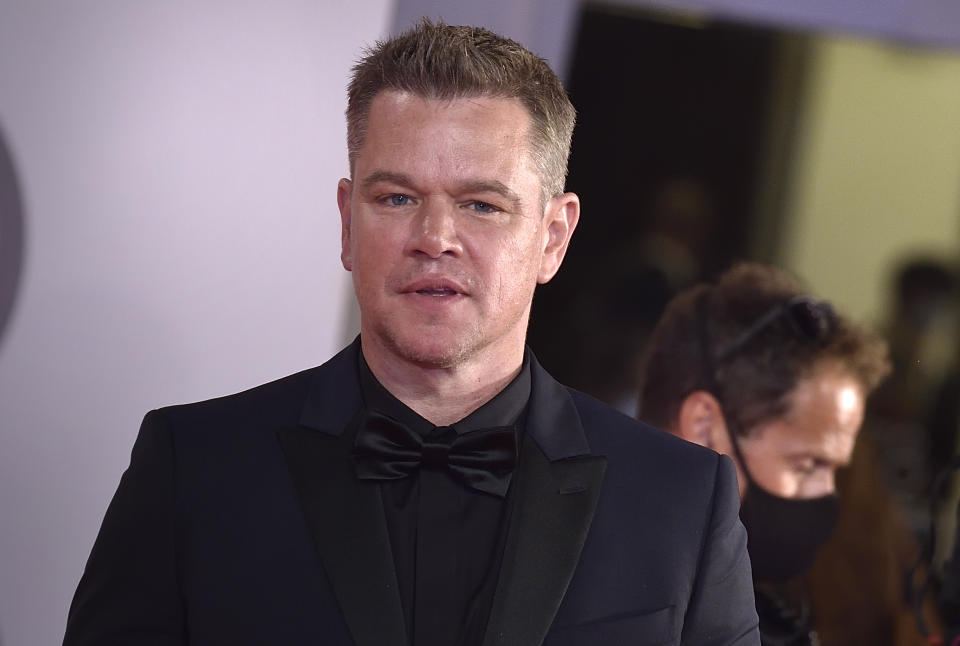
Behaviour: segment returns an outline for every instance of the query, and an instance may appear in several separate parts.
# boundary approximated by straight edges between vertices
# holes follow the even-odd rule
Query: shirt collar
[[[483,428],[513,425],[519,420],[529,401],[531,389],[531,375],[529,351],[525,350],[521,371],[508,385],[490,400],[461,420],[450,425],[460,434]],[[405,424],[418,433],[426,435],[436,426],[410,408],[393,395],[378,381],[369,368],[361,351],[358,356],[361,392],[364,402],[368,409],[379,412]]]

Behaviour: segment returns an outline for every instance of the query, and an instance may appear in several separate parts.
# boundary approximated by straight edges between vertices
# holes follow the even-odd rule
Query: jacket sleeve
[[[184,634],[184,616],[176,577],[174,455],[171,436],[161,411],[151,411],[144,419],[134,446],[130,463],[109,506],[69,611],[64,646],[132,644],[147,646],[169,646],[187,643]]]
[[[744,646],[760,644],[751,570],[747,549],[746,532],[739,519],[739,496],[735,469],[727,456],[719,456],[714,485],[712,511],[708,520],[708,528],[701,548],[694,589],[684,620],[681,644],[692,646]]]

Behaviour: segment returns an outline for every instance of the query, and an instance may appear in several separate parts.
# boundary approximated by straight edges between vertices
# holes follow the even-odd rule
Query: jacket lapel
[[[575,570],[593,517],[606,467],[606,457],[591,456],[577,410],[568,391],[554,380],[531,357],[532,391],[524,441],[502,564],[483,646],[528,646],[541,644],[551,625]]]
[[[302,413],[300,427],[281,429],[278,436],[297,490],[302,508],[330,583],[357,646],[406,646],[406,633],[387,527],[377,482],[359,480],[355,477],[350,456],[355,429],[350,422],[361,404],[357,370],[358,343],[354,343],[318,370]]]
[[[357,367],[359,342],[354,343],[317,370],[297,428],[282,429],[277,433],[300,498],[300,502],[331,585],[357,646],[406,646],[406,633],[391,549],[378,484],[355,479],[350,456],[355,430],[350,422],[362,404]],[[593,517],[606,467],[606,458],[591,455],[579,416],[569,391],[552,379],[531,355],[532,390],[503,559],[483,646],[527,646],[541,644],[553,621],[574,572]]]

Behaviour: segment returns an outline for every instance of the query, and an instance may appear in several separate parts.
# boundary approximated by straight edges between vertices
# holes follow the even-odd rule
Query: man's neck
[[[464,418],[490,400],[506,387],[521,371],[523,359],[523,345],[516,352],[498,353],[497,357],[476,357],[452,367],[441,367],[419,364],[399,357],[394,353],[384,352],[382,348],[362,337],[361,344],[365,361],[375,377],[391,394],[417,413],[437,426],[450,425]]]

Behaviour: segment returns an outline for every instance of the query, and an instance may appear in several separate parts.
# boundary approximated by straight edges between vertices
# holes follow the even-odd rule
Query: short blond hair
[[[349,159],[352,174],[356,157],[364,142],[371,105],[375,96],[385,90],[409,92],[423,98],[444,100],[484,96],[519,99],[531,117],[530,151],[540,176],[545,198],[561,194],[564,190],[570,146],[575,119],[575,111],[560,81],[546,62],[515,42],[483,28],[463,26],[451,26],[424,19],[411,29],[391,39],[377,42],[354,67],[348,90],[347,122]]]

